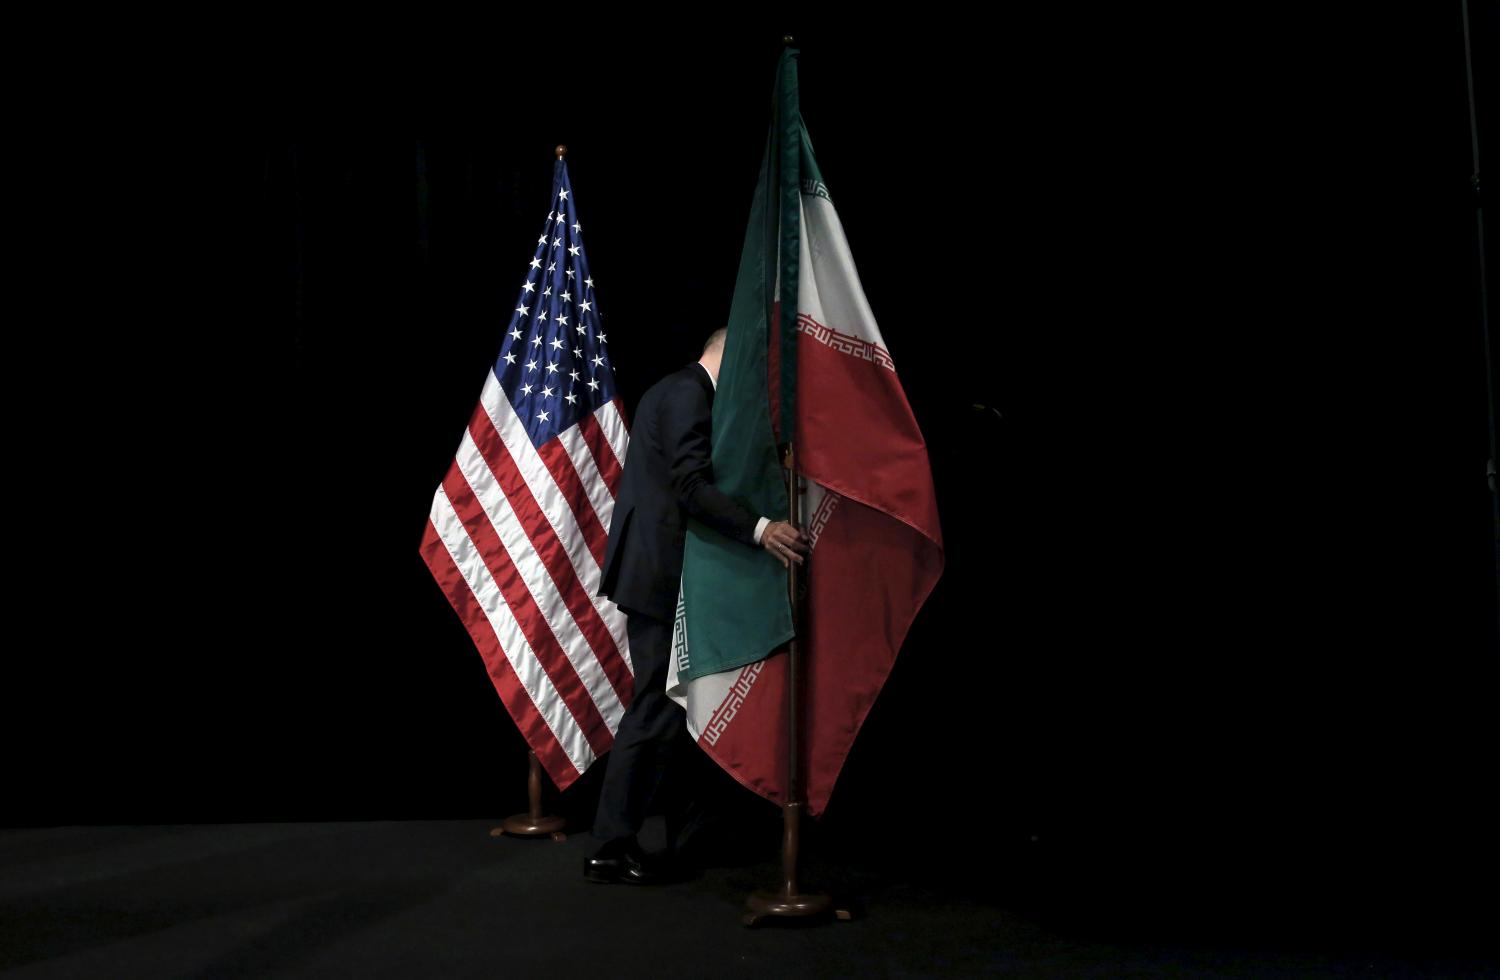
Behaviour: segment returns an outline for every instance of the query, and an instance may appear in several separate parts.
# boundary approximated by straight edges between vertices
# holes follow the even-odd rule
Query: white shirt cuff
[[[765,528],[771,522],[766,517],[761,517],[756,526],[753,537],[756,545],[760,545],[763,532]]]

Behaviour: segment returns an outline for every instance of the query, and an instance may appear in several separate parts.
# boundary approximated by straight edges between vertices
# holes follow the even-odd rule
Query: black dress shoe
[[[656,884],[671,880],[670,868],[666,859],[646,852],[633,841],[622,850],[603,849],[595,855],[585,860],[584,873],[586,880],[603,883]]]
[[[608,883],[618,881],[620,877],[622,861],[622,856],[604,856],[596,855],[586,858],[584,865],[584,876],[586,880],[595,882]]]

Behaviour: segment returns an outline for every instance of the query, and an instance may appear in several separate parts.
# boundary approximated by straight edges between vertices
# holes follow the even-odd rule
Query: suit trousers
[[[591,836],[604,840],[630,836],[639,832],[651,805],[668,774],[683,768],[679,763],[683,756],[694,749],[686,730],[684,710],[665,694],[674,625],[639,613],[627,612],[627,633],[634,675],[633,699],[624,712],[608,757]],[[683,819],[686,805],[680,792],[668,803],[668,846],[675,847],[674,837]]]

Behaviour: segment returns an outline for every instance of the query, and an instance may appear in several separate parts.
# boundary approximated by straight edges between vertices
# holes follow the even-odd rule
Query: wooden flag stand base
[[[805,804],[799,801],[783,804],[784,829],[783,858],[784,884],[779,892],[755,891],[746,900],[746,911],[742,919],[744,926],[753,927],[766,918],[789,918],[812,919],[824,916],[832,909],[832,901],[829,895],[822,893],[802,893],[798,891],[797,876],[801,813]],[[839,921],[849,921],[852,917],[846,909],[835,909],[834,914]]]
[[[755,891],[747,898],[742,923],[749,928],[768,918],[814,919],[826,915],[832,908],[832,898],[824,893],[804,893],[799,890],[798,879],[801,821],[805,803],[801,798],[799,766],[801,722],[800,660],[798,656],[798,641],[795,637],[788,645],[788,694],[789,740],[788,801],[783,806],[783,884],[779,892]],[[796,473],[794,448],[789,443],[785,448],[783,464],[787,472],[790,522],[795,528],[802,525],[800,488]],[[799,565],[793,561],[789,566],[788,587],[796,636],[801,634],[800,584]],[[837,909],[834,914],[839,921],[849,921],[852,917],[846,909]]]
[[[567,840],[567,835],[563,832],[565,817],[542,815],[541,803],[542,768],[534,751],[529,751],[530,765],[528,783],[529,813],[510,816],[499,826],[490,830],[490,837],[498,837],[508,835],[524,837],[535,837],[550,836],[554,841],[561,842]]]

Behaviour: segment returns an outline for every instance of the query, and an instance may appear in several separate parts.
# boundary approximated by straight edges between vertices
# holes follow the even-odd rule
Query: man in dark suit
[[[749,547],[763,547],[784,563],[801,562],[808,549],[806,536],[790,524],[756,515],[714,486],[711,465],[712,404],[726,333],[723,327],[709,336],[700,360],[664,378],[643,394],[636,412],[619,492],[613,512],[599,594],[611,598],[627,616],[627,634],[634,675],[634,695],[620,722],[607,763],[592,835],[605,842],[585,863],[585,877],[592,881],[658,882],[669,875],[662,858],[643,852],[636,838],[657,788],[687,739],[683,709],[665,695],[665,686],[682,566],[687,520],[690,516]],[[669,814],[668,847],[675,848],[682,814]]]

